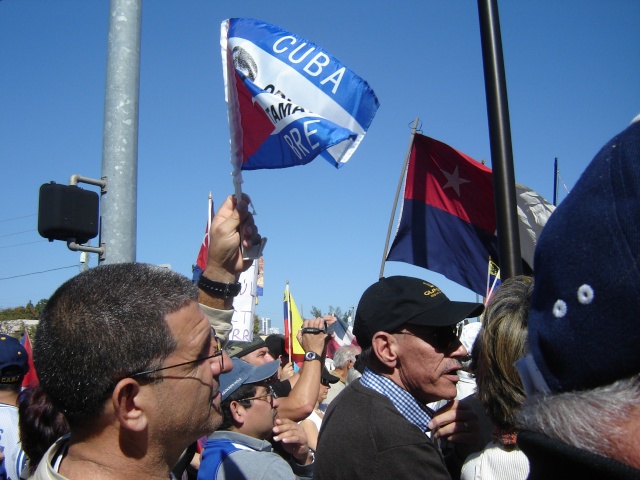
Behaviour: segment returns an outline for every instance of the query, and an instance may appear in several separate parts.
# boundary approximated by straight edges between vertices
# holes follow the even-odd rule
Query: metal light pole
[[[140,37],[142,0],[111,0],[107,58],[102,160],[102,177],[108,181],[108,188],[101,200],[101,242],[106,248],[104,263],[119,263],[135,261],[136,257],[137,195],[138,106],[140,57]]]

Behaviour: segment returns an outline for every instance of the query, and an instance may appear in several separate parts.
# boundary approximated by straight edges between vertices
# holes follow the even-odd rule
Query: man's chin
[[[222,424],[223,419],[220,411],[216,407],[212,405],[210,412],[209,417],[207,424],[209,430],[206,434],[207,436],[214,432],[215,430],[219,429]]]

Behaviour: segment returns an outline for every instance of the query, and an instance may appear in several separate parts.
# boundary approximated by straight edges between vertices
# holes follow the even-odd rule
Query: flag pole
[[[509,114],[499,18],[497,0],[478,0],[478,4],[487,107],[489,120],[490,143],[492,156],[493,179],[500,267],[505,279],[522,274],[522,265],[515,186],[515,182]]]
[[[288,348],[290,360],[291,362],[293,358],[292,325],[291,301],[290,295],[289,283],[287,279],[286,286],[287,310],[287,319],[289,335],[288,344],[289,342],[289,350]]]
[[[379,278],[384,277],[384,268],[388,250],[390,237],[397,206],[399,196],[406,173],[408,163],[410,156],[414,138],[419,120],[416,116],[412,129],[411,136],[401,173],[390,218],[386,240],[383,253]]]
[[[554,179],[553,200],[553,205],[557,207],[557,196],[558,176],[558,159],[559,158],[555,157],[554,166]]]
[[[210,233],[211,223],[211,221],[213,217],[213,203],[211,190],[208,195],[208,214],[207,219],[208,217],[207,223],[208,229],[208,233]]]

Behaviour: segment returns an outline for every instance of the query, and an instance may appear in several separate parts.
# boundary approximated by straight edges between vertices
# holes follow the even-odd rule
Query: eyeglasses
[[[324,379],[325,378],[321,378],[321,385],[325,386],[326,387],[330,387],[330,383],[329,381]]]
[[[400,334],[414,336],[430,344],[437,349],[443,351],[449,350],[456,341],[459,341],[460,330],[456,324],[451,326],[441,327],[437,327],[425,332],[425,333],[417,334],[407,331],[403,331],[391,332],[394,334]]]
[[[213,327],[212,326],[210,331],[211,335],[211,345],[213,353],[209,356],[203,357],[190,361],[168,366],[164,367],[137,372],[128,376],[128,377],[132,378],[149,375],[156,372],[187,365],[203,362],[211,358],[220,357],[220,371],[224,371],[224,359],[221,341],[217,336]]]
[[[273,404],[274,394],[273,390],[271,386],[267,387],[269,393],[260,396],[254,397],[245,398],[237,400],[239,402],[241,401],[260,400],[264,401],[270,404],[271,408],[275,407],[274,406]]]

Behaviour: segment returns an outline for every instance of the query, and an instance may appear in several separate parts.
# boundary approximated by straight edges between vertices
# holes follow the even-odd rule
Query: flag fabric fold
[[[256,288],[256,296],[263,296],[264,288],[264,258],[260,257],[258,260],[258,270]],[[256,305],[257,303],[257,297],[256,299]]]
[[[495,290],[501,283],[500,274],[500,270],[498,264],[496,263],[490,258],[488,264],[487,285],[486,289],[486,293],[484,303],[487,304],[491,296]]]
[[[231,136],[232,163],[235,171],[271,168],[282,168],[309,163],[319,155],[338,168],[347,161],[362,140],[377,110],[379,104],[374,92],[365,81],[320,47],[296,35],[264,22],[247,18],[232,18],[221,23],[222,59]]]
[[[333,335],[327,346],[327,351],[326,356],[331,359],[335,353],[340,347],[352,345],[358,346],[356,339],[351,327],[343,320],[335,316],[336,322],[332,324]]]
[[[285,339],[285,349],[290,356],[291,361],[296,362],[302,361],[304,353],[304,350],[297,339],[297,334],[302,327],[303,321],[302,317],[299,312],[289,289],[289,285],[287,282],[284,295],[284,317]]]
[[[533,269],[533,264],[534,252],[537,240],[546,222],[555,209],[555,207],[536,192],[523,185],[516,183],[516,195],[519,231],[521,247],[521,252],[523,260]]]
[[[39,382],[36,371],[34,366],[33,359],[32,347],[29,335],[27,330],[25,329],[24,333],[21,340],[21,343],[25,349],[28,355],[28,360],[29,370],[23,378],[22,387],[25,388],[37,386]]]
[[[443,143],[417,133],[414,138],[405,180],[404,199],[397,232],[386,260],[410,263],[439,273],[451,280],[481,295],[486,295],[486,271],[488,258],[499,259],[498,254],[492,173],[491,169]],[[517,197],[520,228],[523,260],[532,268],[536,239],[554,208],[539,195],[527,187],[517,184]]]
[[[205,229],[205,232],[197,258],[196,263],[193,268],[193,274],[192,278],[194,283],[196,283],[202,273],[206,269],[208,258],[209,238],[209,234],[211,226],[211,222],[214,213],[213,208],[213,203],[211,194],[210,192],[208,199],[208,208],[207,221]]]

